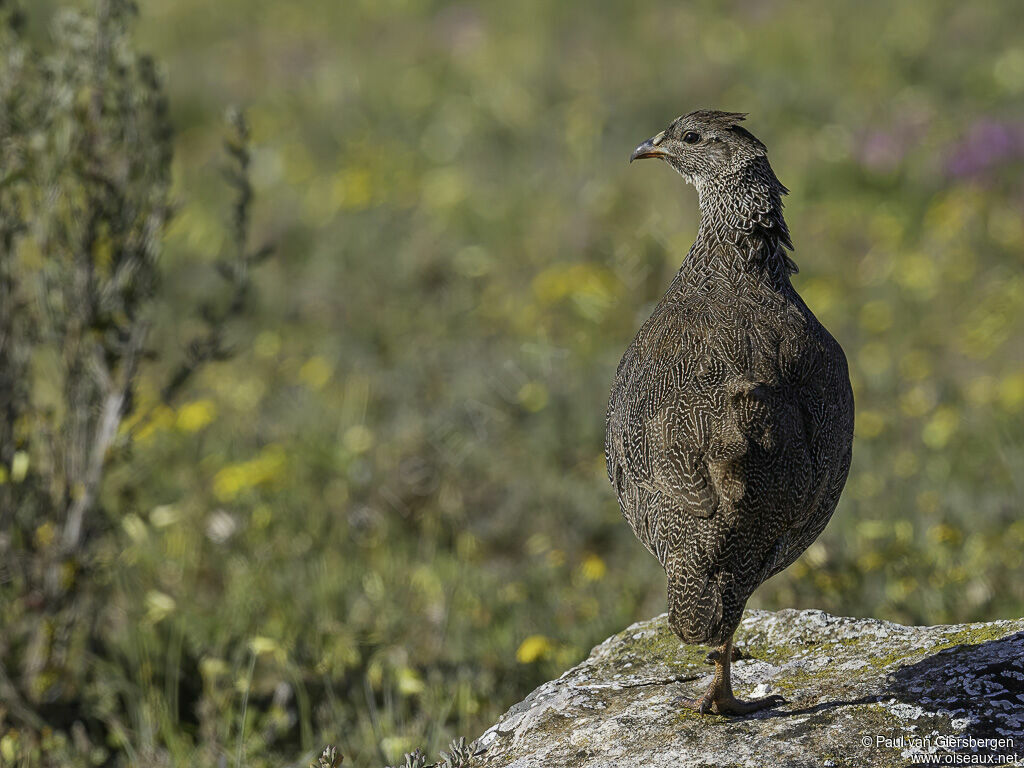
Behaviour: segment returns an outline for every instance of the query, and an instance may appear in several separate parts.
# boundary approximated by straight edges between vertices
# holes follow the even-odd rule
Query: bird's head
[[[632,153],[630,161],[646,158],[659,158],[666,161],[682,175],[686,181],[701,189],[707,182],[732,176],[766,154],[766,146],[739,124],[746,114],[707,110],[699,110],[677,118],[666,129],[639,145]]]
[[[708,110],[699,110],[677,118],[665,130],[639,145],[629,159],[659,158],[665,161],[696,187],[702,213],[702,230],[709,228],[718,231],[719,236],[733,235],[737,229],[742,234],[759,234],[773,243],[792,249],[792,244],[782,212],[782,198],[788,191],[779,181],[769,164],[765,145],[740,125],[745,114]],[[785,270],[795,272],[796,266],[786,257]]]

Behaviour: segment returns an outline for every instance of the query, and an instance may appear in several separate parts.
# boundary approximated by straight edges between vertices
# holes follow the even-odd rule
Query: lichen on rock
[[[473,768],[668,766],[906,766],[937,759],[960,765],[976,764],[990,754],[1005,762],[1024,756],[1024,620],[913,628],[874,619],[841,618],[815,610],[749,611],[745,613],[735,639],[746,657],[733,664],[733,685],[742,698],[782,694],[787,704],[739,718],[696,714],[675,704],[677,697],[695,695],[709,684],[712,668],[704,663],[705,649],[682,644],[668,627],[665,615],[631,626],[597,646],[585,661],[537,689],[505,714],[473,744]]]

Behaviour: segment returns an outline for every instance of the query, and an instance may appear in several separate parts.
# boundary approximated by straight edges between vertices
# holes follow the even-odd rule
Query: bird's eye
[[[689,144],[694,144],[700,141],[700,136],[696,132],[688,131],[683,135],[682,140],[683,142]]]

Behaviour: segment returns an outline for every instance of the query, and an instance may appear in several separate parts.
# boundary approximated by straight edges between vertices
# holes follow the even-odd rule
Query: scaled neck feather
[[[701,221],[696,240],[684,268],[731,273],[755,273],[764,275],[775,281],[788,281],[789,275],[797,271],[797,266],[785,251],[793,247],[782,211],[782,196],[789,191],[779,182],[764,156],[755,159],[733,173],[714,179],[693,179],[699,198]]]

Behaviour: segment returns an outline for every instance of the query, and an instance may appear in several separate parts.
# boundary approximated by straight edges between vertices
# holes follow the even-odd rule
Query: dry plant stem
[[[96,372],[106,393],[88,459],[85,475],[78,494],[70,506],[62,537],[62,547],[65,555],[73,554],[80,543],[84,516],[93,504],[100,482],[107,453],[114,442],[125,408],[127,398],[138,368],[138,362],[144,346],[149,324],[143,320],[134,327],[127,350],[122,371],[116,382],[106,369],[97,363]]]

